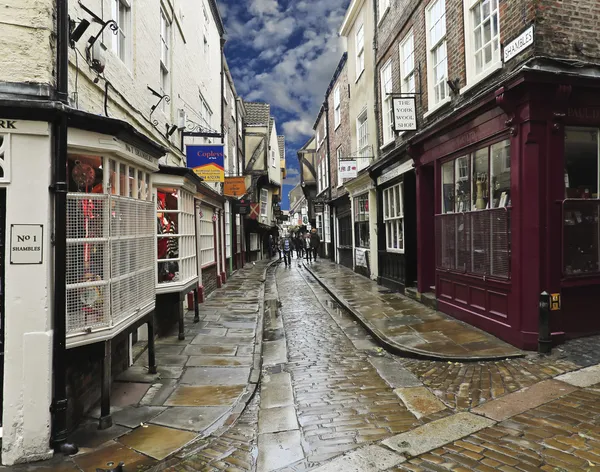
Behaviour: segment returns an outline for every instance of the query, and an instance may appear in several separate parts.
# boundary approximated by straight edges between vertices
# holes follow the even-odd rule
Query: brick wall
[[[338,169],[337,150],[340,146],[342,150],[342,156],[348,156],[352,152],[351,145],[349,107],[350,98],[348,84],[348,63],[346,62],[338,75],[337,80],[333,83],[327,98],[328,108],[329,136],[328,134],[330,150],[330,171],[331,193],[332,198],[336,198],[347,193],[344,187],[337,188],[338,180]],[[335,116],[334,91],[339,86],[340,93],[340,123],[338,127],[335,126]]]
[[[392,59],[393,92],[401,91],[400,82],[399,45],[412,29],[414,37],[415,51],[415,64],[421,64],[420,85],[417,75],[416,84],[417,92],[421,91],[423,95],[416,98],[419,125],[421,129],[452,112],[462,104],[485,89],[494,89],[506,76],[532,56],[533,49],[521,54],[499,70],[470,89],[458,94],[450,92],[451,102],[427,117],[423,117],[428,109],[426,28],[425,11],[432,0],[416,2],[412,0],[392,0],[390,9],[379,24],[377,31],[376,73],[379,80],[381,70],[388,60]],[[463,0],[446,0],[446,14],[448,77],[452,80],[458,80],[458,88],[464,88],[467,83],[467,77],[465,60],[464,21],[464,11]],[[499,0],[500,20],[500,40],[501,44],[511,41],[536,18],[535,0]],[[561,29],[556,24],[566,3],[575,3],[574,0],[561,2],[542,2],[539,10],[546,13],[548,23],[554,14],[554,29]],[[416,133],[407,132],[396,137],[394,144],[384,147],[383,156]],[[590,15],[593,9],[598,9],[595,0],[584,0]],[[382,113],[380,112],[378,125],[379,140],[383,143],[382,130]],[[376,101],[380,111],[382,106],[381,93],[377,94]],[[544,8],[545,4],[553,4],[552,8]],[[540,34],[548,35],[545,28]],[[535,39],[542,45],[543,40]]]
[[[326,165],[327,147],[327,138],[325,135],[325,121],[328,114],[323,110],[314,129],[315,137],[317,148],[315,158],[315,169],[317,173],[317,182],[321,181],[321,177],[320,166]],[[318,193],[328,186],[325,182],[321,182],[321,187],[317,186],[317,191]],[[318,135],[319,139],[316,139]]]
[[[536,54],[588,61],[597,63],[600,59],[600,2],[596,0],[557,0],[551,1],[547,0],[538,3],[537,12]]]
[[[202,284],[204,288],[204,296],[207,297],[211,293],[217,288],[217,268],[216,264],[206,268],[202,268]]]
[[[101,373],[104,351],[104,343],[98,343],[67,350],[66,363],[67,367],[68,426],[70,430],[76,427],[82,420],[85,414],[99,402],[101,389]],[[128,343],[128,336],[122,336],[113,340],[112,349],[112,376],[113,380],[128,367],[129,350]]]

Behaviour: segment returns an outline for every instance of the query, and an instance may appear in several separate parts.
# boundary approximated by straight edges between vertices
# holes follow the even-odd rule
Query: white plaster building
[[[150,324],[156,301],[157,280],[156,187],[153,179],[161,164],[172,167],[185,166],[185,145],[222,142],[223,26],[215,0],[146,0],[90,0],[62,2],[55,0],[8,0],[3,4],[0,37],[6,47],[0,61],[0,331],[2,371],[2,465],[46,459],[65,442],[67,429],[98,399],[99,382],[77,385],[80,396],[66,401],[65,366],[83,370],[103,361],[86,348],[97,343],[105,343],[107,356],[122,351],[110,343],[118,333],[133,332],[142,322]],[[202,278],[209,270],[221,283],[225,262],[224,213],[220,186],[186,182],[182,176],[161,179],[160,183],[187,192],[180,216],[194,218],[201,207],[206,236],[202,241],[219,241],[204,245],[198,239],[195,254],[177,255],[178,263],[197,261],[196,275],[192,262],[184,282],[207,284]],[[113,371],[126,368],[127,358],[112,358]],[[69,36],[68,16],[73,20],[71,34],[91,22],[80,37]],[[184,131],[212,135],[184,137]],[[101,427],[111,422],[105,411]]]
[[[373,279],[377,279],[378,271],[377,242],[376,224],[377,218],[377,203],[376,192],[366,169],[378,155],[375,109],[376,104],[374,86],[375,55],[372,47],[375,29],[373,0],[352,0],[340,29],[340,35],[346,40],[348,57],[347,64],[350,99],[349,110],[351,149],[351,156],[357,160],[358,177],[353,181],[345,182],[344,185],[349,192],[352,204],[352,223],[354,254],[354,267]]]

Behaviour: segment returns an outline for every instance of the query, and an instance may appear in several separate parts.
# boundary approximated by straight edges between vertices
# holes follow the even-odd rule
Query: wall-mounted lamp
[[[75,45],[90,26],[90,22],[86,19],[82,19],[79,24],[75,26],[76,24],[74,20],[70,20],[70,47],[74,47]]]
[[[454,94],[458,94],[460,90],[459,87],[459,85],[460,79],[457,79],[453,80],[447,80],[447,82],[446,82]]]
[[[169,124],[166,124],[167,132],[167,137],[171,137],[175,132],[178,129],[177,125],[171,125],[169,128]]]

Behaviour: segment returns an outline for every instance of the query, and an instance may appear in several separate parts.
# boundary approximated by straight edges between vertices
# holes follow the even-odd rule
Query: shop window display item
[[[158,266],[158,283],[179,281],[179,243],[177,238],[178,218],[178,199],[176,191],[167,192],[157,191],[157,221],[158,241],[157,245],[158,251],[157,257],[159,261]]]

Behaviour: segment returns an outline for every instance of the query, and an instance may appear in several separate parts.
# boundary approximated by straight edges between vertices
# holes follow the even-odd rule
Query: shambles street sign
[[[533,44],[534,40],[534,27],[535,26],[531,25],[516,38],[512,41],[505,45],[504,50],[504,63],[506,63],[518,55]]]
[[[414,97],[406,98],[394,97],[392,101],[394,113],[394,131],[397,132],[413,131],[417,130],[416,107],[416,102]]]
[[[187,146],[186,152],[187,160],[187,167],[193,170],[196,174],[207,182],[224,182],[224,145],[194,145],[192,146]]]

